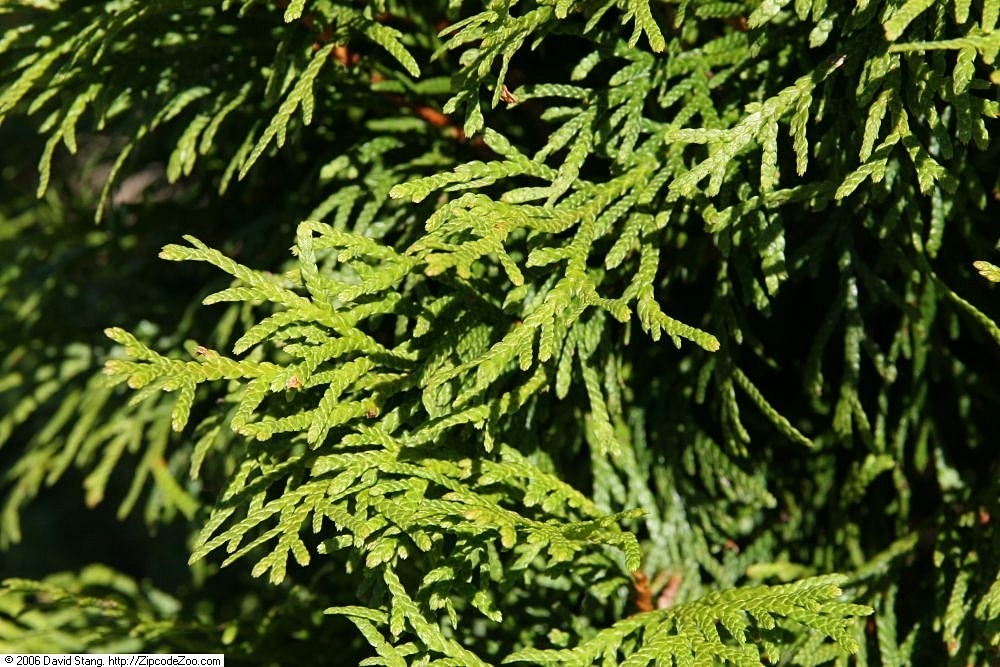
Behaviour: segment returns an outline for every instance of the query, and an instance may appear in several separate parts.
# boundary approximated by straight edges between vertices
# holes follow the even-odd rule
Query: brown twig
[[[662,570],[655,577],[651,583],[645,572],[639,571],[633,572],[633,587],[631,599],[635,608],[634,614],[669,608],[675,604],[683,579],[681,573]]]
[[[632,600],[637,613],[642,613],[654,610],[653,597],[653,592],[647,575],[641,571],[632,572],[633,580]]]

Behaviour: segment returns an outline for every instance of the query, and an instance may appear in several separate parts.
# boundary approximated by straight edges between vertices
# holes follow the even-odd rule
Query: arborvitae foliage
[[[140,513],[151,530],[180,529],[191,567],[171,583],[146,570],[94,565],[36,580],[9,578],[0,590],[0,650],[197,651],[286,664],[334,651],[340,664],[713,664],[968,665],[1000,662],[1000,472],[996,447],[1000,386],[997,226],[1000,192],[999,0],[636,0],[112,1],[101,3],[19,0],[0,7],[0,126],[5,148],[0,220],[0,460],[6,465],[0,543],[18,544],[36,503],[70,493],[89,507],[111,502],[123,520]]]

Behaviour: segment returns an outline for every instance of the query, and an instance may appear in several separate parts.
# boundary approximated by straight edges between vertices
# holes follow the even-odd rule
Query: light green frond
[[[635,27],[632,35],[629,40],[629,46],[633,47],[638,43],[640,32],[646,35],[651,49],[658,53],[663,51],[666,47],[665,39],[650,10],[650,4],[648,0],[623,0],[617,4],[623,6],[624,12],[622,22],[634,21]]]
[[[1000,617],[1000,572],[989,588],[985,595],[983,595],[976,607],[975,612],[976,618],[983,622],[989,622]],[[990,638],[991,645],[996,646],[1000,643],[1000,634],[996,633]]]
[[[666,610],[657,610],[634,616],[600,632],[571,650],[548,650],[526,649],[513,653],[505,659],[505,663],[530,662],[536,663],[580,665],[593,664],[601,657],[615,659],[620,665],[631,659],[634,664],[646,664],[650,661],[675,661],[679,664],[718,661],[749,665],[761,663],[762,655],[748,640],[748,632],[765,634],[774,648],[783,650],[783,655],[796,655],[796,646],[782,646],[778,629],[805,625],[820,633],[821,641],[833,639],[831,655],[856,652],[858,647],[851,632],[856,617],[872,614],[872,608],[835,601],[842,594],[836,584],[843,579],[828,575],[781,586],[744,588],[718,593]],[[718,626],[724,627],[731,639],[729,644],[722,641]],[[623,640],[634,637],[633,649]]]
[[[290,0],[285,8],[284,17],[284,22],[289,23],[298,19],[302,16],[303,10],[307,0]]]
[[[416,61],[400,40],[401,35],[399,31],[373,21],[366,26],[365,33],[372,41],[380,45],[402,65],[412,77],[420,77],[420,68]]]

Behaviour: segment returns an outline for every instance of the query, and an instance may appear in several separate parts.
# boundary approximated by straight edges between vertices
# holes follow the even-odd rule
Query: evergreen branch
[[[133,581],[86,570],[83,575],[0,588],[0,645],[105,649],[108,627],[132,648],[171,646],[195,633],[209,650],[293,662],[285,630],[323,651],[330,641],[345,661],[402,664],[991,663],[1000,644],[990,415],[998,402],[991,345],[1000,341],[987,283],[977,282],[968,265],[975,257],[990,258],[998,2],[510,0],[473,8],[467,2],[14,3],[2,9],[0,128],[8,133],[7,197],[0,198],[0,439],[10,456],[0,542],[21,540],[26,504],[78,469],[89,507],[120,488],[122,518],[141,505],[150,527],[184,517],[194,561],[216,559],[262,579],[233,590],[203,586],[199,569],[183,599],[139,591]],[[222,270],[221,279],[188,303],[197,287],[136,260],[198,226],[161,256]],[[317,609],[345,616],[360,630],[348,641],[319,624]],[[121,186],[131,168],[156,181],[147,198]],[[849,570],[852,600],[813,573]],[[85,230],[73,223],[117,206],[111,225]],[[107,347],[93,341],[94,322],[116,322]],[[40,202],[22,187],[38,163]],[[988,282],[1000,269],[982,259],[972,264]],[[271,236],[295,235],[291,259]],[[198,620],[181,619],[180,610],[198,607]]]
[[[758,664],[763,658],[758,649],[748,641],[748,632],[758,632],[769,637],[768,660],[795,654],[794,646],[783,646],[778,629],[804,624],[835,641],[839,653],[856,653],[859,646],[850,633],[852,617],[869,615],[874,611],[866,606],[836,602],[842,593],[838,585],[844,578],[831,575],[804,580],[780,586],[733,589],[665,610],[647,612],[619,622],[572,649],[556,650],[522,649],[505,658],[504,663],[529,662],[540,664],[590,665],[599,659],[625,661],[620,664],[646,664],[650,661],[693,661],[718,660],[723,663]],[[725,629],[729,639],[723,640],[719,626]]]
[[[883,25],[886,37],[890,41],[895,42],[910,24],[933,4],[928,0],[908,0],[895,11]]]
[[[301,107],[302,111],[302,121],[305,126],[310,124],[314,107],[313,86],[323,67],[329,60],[329,53],[325,50],[320,50],[314,54],[308,65],[304,70],[255,145],[239,168],[238,177],[242,179],[272,141],[279,149],[284,145],[288,124],[293,114]]]

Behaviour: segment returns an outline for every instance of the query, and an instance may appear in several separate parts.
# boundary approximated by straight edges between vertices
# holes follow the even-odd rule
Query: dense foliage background
[[[288,664],[333,652],[347,664],[497,664],[504,661],[624,664],[990,664],[1000,661],[997,412],[1000,407],[1000,303],[995,292],[1000,189],[997,0],[591,1],[53,2],[9,2],[0,9],[0,469],[3,473],[0,525],[0,650],[225,652],[231,660]]]

